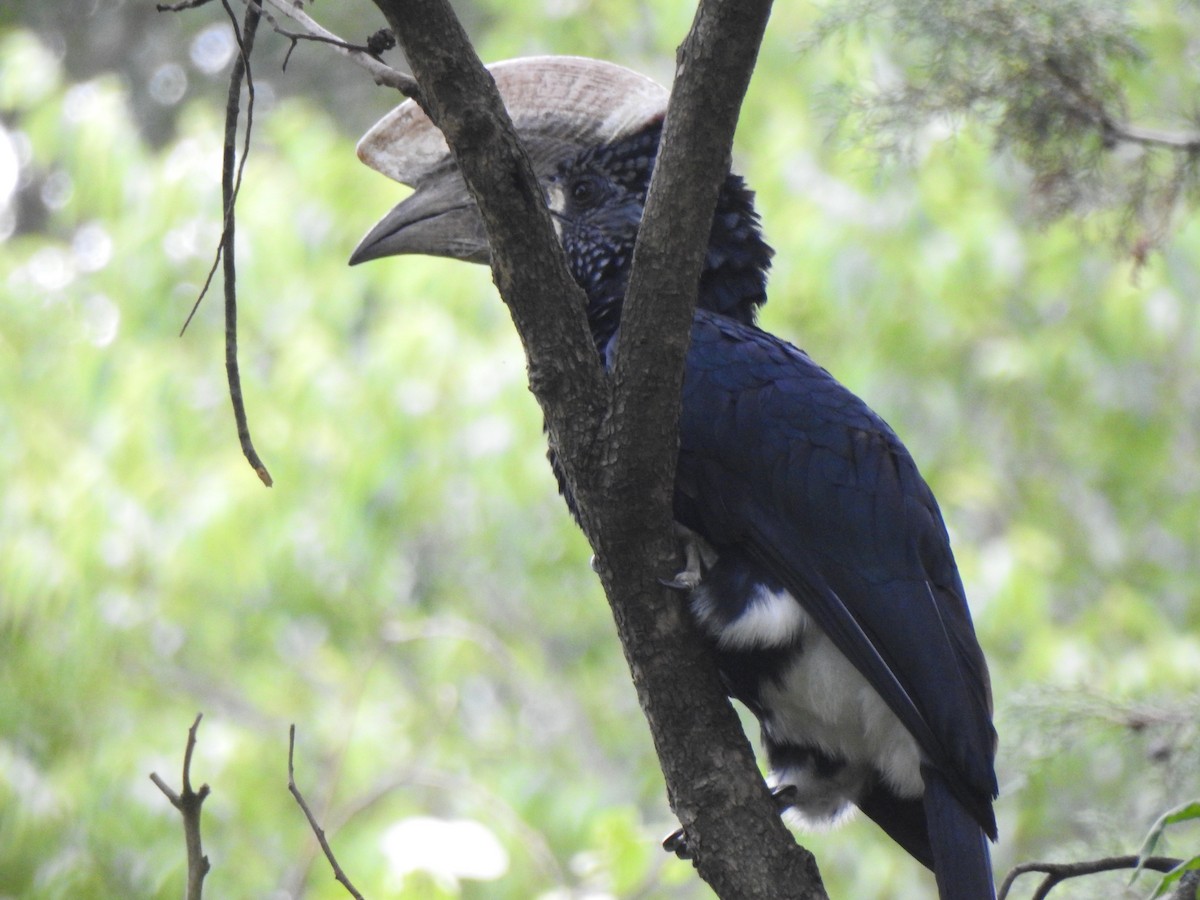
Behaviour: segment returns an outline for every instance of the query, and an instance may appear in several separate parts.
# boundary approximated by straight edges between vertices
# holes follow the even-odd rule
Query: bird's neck
[[[736,319],[746,324],[753,324],[759,307],[766,302],[766,284],[773,251],[762,238],[760,220],[753,203],[754,195],[739,176],[731,174],[726,178],[716,204],[713,224],[699,283],[697,307]]]
[[[753,196],[739,176],[729,175],[718,198],[712,228],[698,285],[697,308],[727,316],[747,324],[753,324],[759,307],[766,302],[766,281],[773,251],[762,239],[758,216],[753,207]],[[620,265],[610,265],[600,272],[592,272],[589,281],[575,275],[587,293],[589,324],[599,353],[604,357],[619,327],[632,261],[632,245],[612,258],[621,260]]]

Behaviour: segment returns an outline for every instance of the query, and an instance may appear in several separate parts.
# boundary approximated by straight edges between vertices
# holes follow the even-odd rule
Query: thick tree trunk
[[[720,896],[734,898],[825,898],[815,863],[783,826],[755,765],[753,753],[708,655],[678,597],[658,582],[674,573],[678,560],[671,534],[671,506],[682,368],[702,257],[719,186],[727,171],[733,131],[770,8],[770,0],[702,2],[689,38],[680,51],[679,71],[637,255],[618,360],[611,379],[600,370],[585,321],[583,296],[570,278],[538,185],[487,74],[445,0],[375,0],[398,36],[421,89],[419,100],[445,136],[482,213],[491,245],[494,279],[513,317],[528,355],[531,388],[545,412],[549,432],[574,492],[658,753],[673,807],[688,833],[700,873]]]

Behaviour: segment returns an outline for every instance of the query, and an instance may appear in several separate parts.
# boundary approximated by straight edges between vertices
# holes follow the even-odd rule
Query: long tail
[[[921,769],[925,784],[924,805],[936,879],[941,900],[994,900],[995,892],[988,839],[979,825],[952,793],[944,778],[932,766]]]

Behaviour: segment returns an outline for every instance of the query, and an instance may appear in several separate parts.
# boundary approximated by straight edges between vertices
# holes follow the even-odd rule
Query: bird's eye
[[[588,208],[595,205],[598,201],[601,193],[597,181],[592,178],[581,178],[573,183],[570,187],[570,195],[574,205],[580,208]]]

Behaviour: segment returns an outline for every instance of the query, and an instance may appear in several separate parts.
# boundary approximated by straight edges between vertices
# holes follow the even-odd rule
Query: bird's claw
[[[672,853],[681,860],[687,860],[692,858],[692,856],[685,831],[682,827],[677,829],[667,836],[662,842],[662,846],[665,851]]]
[[[777,811],[781,814],[796,804],[799,799],[799,790],[795,784],[784,784],[773,789],[771,793],[777,807]]]
[[[682,860],[688,860],[693,858],[685,829],[680,827],[668,835],[662,842],[663,849]],[[777,811],[781,814],[794,805],[799,800],[799,790],[794,784],[785,784],[773,789],[771,795],[777,807]]]
[[[685,568],[670,579],[664,578],[658,579],[659,583],[665,587],[675,590],[685,592],[690,591],[697,587],[701,580],[701,576],[699,571],[693,571]]]
[[[705,569],[712,566],[716,559],[716,553],[698,535],[681,525],[675,524],[676,535],[680,540],[685,559],[685,567],[669,579],[659,579],[660,584],[677,591],[692,591],[701,583]]]

